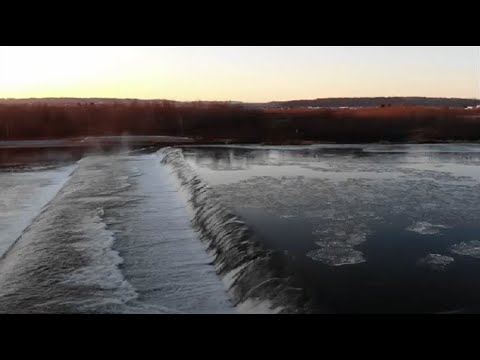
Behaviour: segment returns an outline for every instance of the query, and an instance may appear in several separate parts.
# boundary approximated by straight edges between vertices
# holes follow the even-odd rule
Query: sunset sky
[[[259,102],[263,101],[331,97],[388,96],[420,96],[480,98],[480,47],[0,47],[0,98],[55,97],[102,97],[189,100],[231,100]]]

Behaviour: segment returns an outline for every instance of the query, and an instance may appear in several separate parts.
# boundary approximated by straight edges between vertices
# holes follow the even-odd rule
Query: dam
[[[157,314],[236,313],[408,313],[477,312],[480,301],[480,221],[480,145],[466,144],[398,145],[362,144],[291,146],[227,145],[196,146],[187,144],[137,151],[85,154],[80,159],[19,167],[7,166],[0,169],[0,313],[153,313]]]

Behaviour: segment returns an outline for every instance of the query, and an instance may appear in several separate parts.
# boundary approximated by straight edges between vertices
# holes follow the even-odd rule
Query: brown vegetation
[[[326,109],[294,108],[290,109],[270,108],[252,108],[241,104],[223,103],[187,103],[181,104],[165,101],[148,103],[133,101],[129,103],[115,103],[97,104],[91,103],[59,105],[45,104],[0,104],[0,140],[51,139],[91,136],[130,135],[156,135],[189,136],[203,142],[208,142],[220,139],[231,139],[235,142],[262,142],[291,143],[307,141],[355,142],[398,141],[446,141],[450,140],[475,141],[480,139],[480,110],[466,110],[462,108],[403,106],[399,105],[353,109]]]

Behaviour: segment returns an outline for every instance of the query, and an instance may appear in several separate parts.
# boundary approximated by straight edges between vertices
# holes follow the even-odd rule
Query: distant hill
[[[121,104],[138,103],[149,104],[162,103],[167,102],[180,107],[184,105],[195,103],[208,105],[209,104],[227,103],[233,105],[241,105],[252,108],[273,108],[284,107],[293,108],[308,107],[329,108],[352,107],[377,107],[383,105],[434,106],[463,107],[480,105],[480,100],[476,99],[448,98],[414,97],[360,97],[356,98],[322,98],[306,100],[277,101],[261,103],[249,103],[234,101],[201,101],[187,102],[175,101],[164,99],[153,99],[149,100],[135,99],[95,98],[41,98],[19,99],[0,99],[0,104],[44,104],[60,106],[64,105],[91,104],[110,104],[114,103]]]
[[[56,106],[70,105],[111,104],[130,104],[134,103],[141,104],[158,104],[167,102],[179,106],[191,104],[216,104],[220,103],[225,104],[242,104],[242,102],[228,101],[198,101],[186,102],[164,99],[145,99],[123,98],[25,98],[21,99],[11,98],[0,98],[0,104],[12,104],[23,105],[27,104],[36,105],[40,105],[44,104]]]
[[[343,107],[364,107],[381,106],[382,104],[420,106],[438,106],[461,107],[480,105],[480,100],[473,99],[451,98],[410,97],[361,97],[357,98],[327,98],[308,100],[276,101],[265,104],[269,107],[330,107],[334,108]]]
[[[166,100],[147,100],[127,99],[105,98],[28,98],[20,99],[8,98],[0,99],[0,104],[36,104],[61,105],[92,104],[102,104],[123,103],[121,104],[136,102],[147,103],[168,101]]]

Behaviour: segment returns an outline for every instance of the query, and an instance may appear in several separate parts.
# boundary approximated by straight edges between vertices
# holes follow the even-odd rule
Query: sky
[[[331,97],[413,96],[480,98],[480,47],[273,47],[40,47],[2,47],[0,49],[0,98],[61,97],[90,97],[164,99],[184,101],[207,100],[224,100],[256,102]]]

